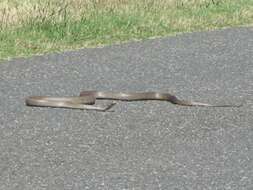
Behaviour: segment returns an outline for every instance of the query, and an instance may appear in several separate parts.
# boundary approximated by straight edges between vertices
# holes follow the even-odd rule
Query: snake
[[[239,107],[243,105],[215,104],[211,104],[199,102],[183,100],[177,98],[176,96],[169,93],[155,92],[123,92],[101,91],[82,91],[79,96],[60,97],[40,96],[30,96],[25,99],[26,106],[47,107],[60,108],[83,109],[89,110],[106,111],[115,105],[115,101],[106,105],[94,105],[97,99],[113,100],[126,101],[138,101],[153,100],[166,101],[176,105],[185,106],[192,106],[215,107]]]

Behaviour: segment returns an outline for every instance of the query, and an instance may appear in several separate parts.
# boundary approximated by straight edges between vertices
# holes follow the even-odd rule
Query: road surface
[[[33,190],[46,189],[72,190],[87,189],[135,189],[208,190],[221,189],[248,190],[253,189],[253,27],[225,29],[225,30],[187,34],[172,37],[148,40],[92,49],[85,49],[28,58],[20,58],[0,63],[0,189],[29,189]],[[76,96],[83,90],[146,91],[170,92],[183,99],[214,103],[244,103],[242,108],[203,108],[178,106],[165,102],[152,101],[130,102],[120,102],[113,108],[114,112],[103,112],[75,110],[25,107],[24,98],[31,95]],[[98,101],[102,104],[109,101]]]

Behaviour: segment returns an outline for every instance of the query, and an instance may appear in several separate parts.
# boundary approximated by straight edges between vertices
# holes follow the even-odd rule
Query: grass
[[[42,54],[48,52],[61,51],[67,49],[74,49],[84,47],[92,47],[132,40],[137,40],[160,36],[165,36],[185,32],[198,31],[252,24],[253,20],[253,0],[137,0],[38,0],[1,0],[0,5],[0,59],[8,59],[14,57],[30,56],[36,54]]]

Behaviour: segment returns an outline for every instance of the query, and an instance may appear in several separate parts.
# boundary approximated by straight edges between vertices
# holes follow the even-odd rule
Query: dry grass
[[[45,17],[49,18],[53,15],[59,13],[64,10],[67,10],[69,15],[74,19],[78,20],[85,14],[90,14],[91,11],[106,11],[115,10],[124,12],[141,11],[145,10],[146,12],[150,9],[160,11],[165,11],[175,9],[181,7],[189,7],[192,9],[201,7],[207,7],[211,5],[217,5],[230,2],[232,0],[137,0],[139,1],[133,0],[21,0],[2,0],[0,3],[0,13],[1,23],[5,26],[9,26],[18,25],[22,23],[28,19],[33,18]],[[57,18],[53,18],[59,21],[62,19],[59,14]]]

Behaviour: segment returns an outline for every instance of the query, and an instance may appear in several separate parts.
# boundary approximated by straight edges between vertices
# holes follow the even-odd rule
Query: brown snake
[[[50,107],[68,108],[77,109],[85,109],[90,110],[105,111],[111,108],[116,103],[111,103],[105,106],[97,106],[91,104],[95,104],[96,99],[120,100],[125,101],[133,101],[150,100],[154,100],[167,101],[171,103],[183,106],[194,106],[217,107],[239,107],[242,105],[217,105],[198,102],[188,101],[179,99],[175,96],[168,93],[150,92],[132,92],[128,93],[122,92],[116,92],[94,91],[81,91],[80,96],[72,97],[60,97],[38,96],[33,96],[27,97],[25,101],[27,106]]]

